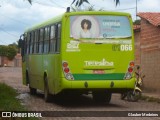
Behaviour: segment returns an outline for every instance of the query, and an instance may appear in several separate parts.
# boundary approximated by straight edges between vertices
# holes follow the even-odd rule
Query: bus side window
[[[30,37],[29,46],[29,54],[32,54],[32,35],[33,37],[32,33],[30,33]]]
[[[37,35],[36,48],[36,53],[39,53],[39,46],[40,34],[40,30],[37,30]]]
[[[31,54],[34,53],[34,49],[35,39],[35,32],[33,31],[32,30],[31,39],[32,51],[30,51]]]
[[[34,39],[34,49],[33,53],[36,53],[37,41],[37,31],[36,29],[34,36],[35,34]]]
[[[57,24],[57,30],[56,43],[56,52],[60,52],[60,45],[61,33],[61,24],[59,24],[61,23]]]
[[[46,27],[45,29],[44,42],[44,53],[48,53],[49,51],[49,43],[50,31],[50,27]]]
[[[55,52],[56,44],[55,31],[55,26],[53,25],[51,26],[50,39],[50,52],[53,52],[51,53]]]
[[[27,33],[27,51],[26,51],[28,55],[30,51],[30,37],[31,37],[30,33]]]
[[[42,28],[40,29],[39,40],[39,53],[43,53],[43,45],[44,33],[44,29]]]

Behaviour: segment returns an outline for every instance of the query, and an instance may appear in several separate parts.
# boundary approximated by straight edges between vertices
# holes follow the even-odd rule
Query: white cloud
[[[53,0],[32,0],[34,1],[32,5],[31,5],[26,1],[28,0],[4,0],[0,2],[1,7],[0,8],[0,28],[6,29],[5,30],[9,33],[17,35],[15,36],[20,36],[24,31],[27,27],[31,27],[33,25],[53,17],[63,13],[66,11],[66,7],[70,6],[73,0],[57,0],[59,1]],[[136,12],[135,8],[136,4],[136,0],[120,0],[120,4],[116,8],[114,1],[115,0],[89,0],[90,4],[95,5],[94,7],[97,9],[103,8],[106,10],[115,10],[123,12],[127,12],[131,13],[133,18],[135,19]],[[160,10],[160,0],[137,0],[138,2],[138,12],[143,12],[150,11],[159,12]],[[18,37],[14,37],[11,35],[4,32],[0,29],[0,44],[2,44],[1,40],[5,40],[7,44],[17,41]],[[125,9],[127,8],[133,8],[131,9]],[[87,5],[88,7],[88,4],[84,4]]]

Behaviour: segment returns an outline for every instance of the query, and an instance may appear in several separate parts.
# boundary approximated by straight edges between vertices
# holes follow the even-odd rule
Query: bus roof
[[[112,15],[127,16],[131,16],[129,13],[119,12],[103,11],[83,11],[79,12],[67,12],[63,14],[56,17],[50,19],[46,21],[36,25],[26,30],[25,32],[27,32],[41,28],[45,27],[45,26],[53,24],[61,21],[63,17],[63,16],[68,15],[66,16],[81,15],[89,15],[87,14],[96,15],[101,15],[99,14],[104,15]]]

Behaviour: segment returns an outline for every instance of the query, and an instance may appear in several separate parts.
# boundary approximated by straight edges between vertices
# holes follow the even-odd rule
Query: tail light
[[[130,67],[134,67],[135,63],[134,65],[134,62],[130,62]]]
[[[133,61],[129,63],[129,65],[127,73],[125,75],[124,79],[131,79],[134,68],[135,64]]]
[[[132,73],[133,72],[133,68],[131,67],[129,67],[128,70],[128,72]]]
[[[68,67],[68,63],[67,62],[63,62],[63,66],[64,68]]]
[[[64,61],[65,62],[62,62],[63,71],[66,78],[66,79],[70,80],[74,80],[73,74],[72,76],[70,69],[69,68],[68,62]]]
[[[69,73],[69,68],[64,68],[64,72],[67,73]]]

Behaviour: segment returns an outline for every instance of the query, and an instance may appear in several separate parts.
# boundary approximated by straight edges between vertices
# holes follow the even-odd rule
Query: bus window
[[[35,39],[35,32],[33,31],[31,35],[31,40],[32,50],[30,52],[31,54],[34,53],[34,49]]]
[[[44,53],[48,53],[49,51],[49,39],[50,31],[50,27],[46,27],[45,29],[44,42]]]
[[[30,48],[30,36],[31,36],[29,32],[27,35],[27,44],[26,42],[27,46],[27,51],[26,49],[27,54],[29,54]]]
[[[51,27],[50,40],[50,52],[55,52],[56,44],[55,31],[55,26],[53,24]]]
[[[39,44],[40,34],[40,30],[37,30],[37,35],[36,48],[36,53],[39,53]]]
[[[40,36],[39,41],[39,53],[43,53],[43,43],[44,33],[44,29],[40,29],[40,31],[39,38]]]
[[[34,49],[33,53],[36,53],[37,41],[37,30],[35,31],[34,44]]]
[[[57,33],[56,46],[56,52],[59,52],[60,50],[60,45],[61,33],[61,24],[58,24],[57,27]]]
[[[115,16],[109,15],[105,16],[99,15],[92,16],[88,15],[89,16],[85,16],[81,15],[83,16],[71,16],[70,19],[70,37],[76,39],[80,39],[84,41],[82,42],[88,42],[92,43],[95,37],[96,39],[95,43],[96,42],[107,43],[111,44],[114,43],[109,40],[110,39],[124,38],[128,38],[132,36],[130,22],[127,16]],[[119,39],[120,43],[122,42]],[[119,44],[118,41],[117,44]]]

